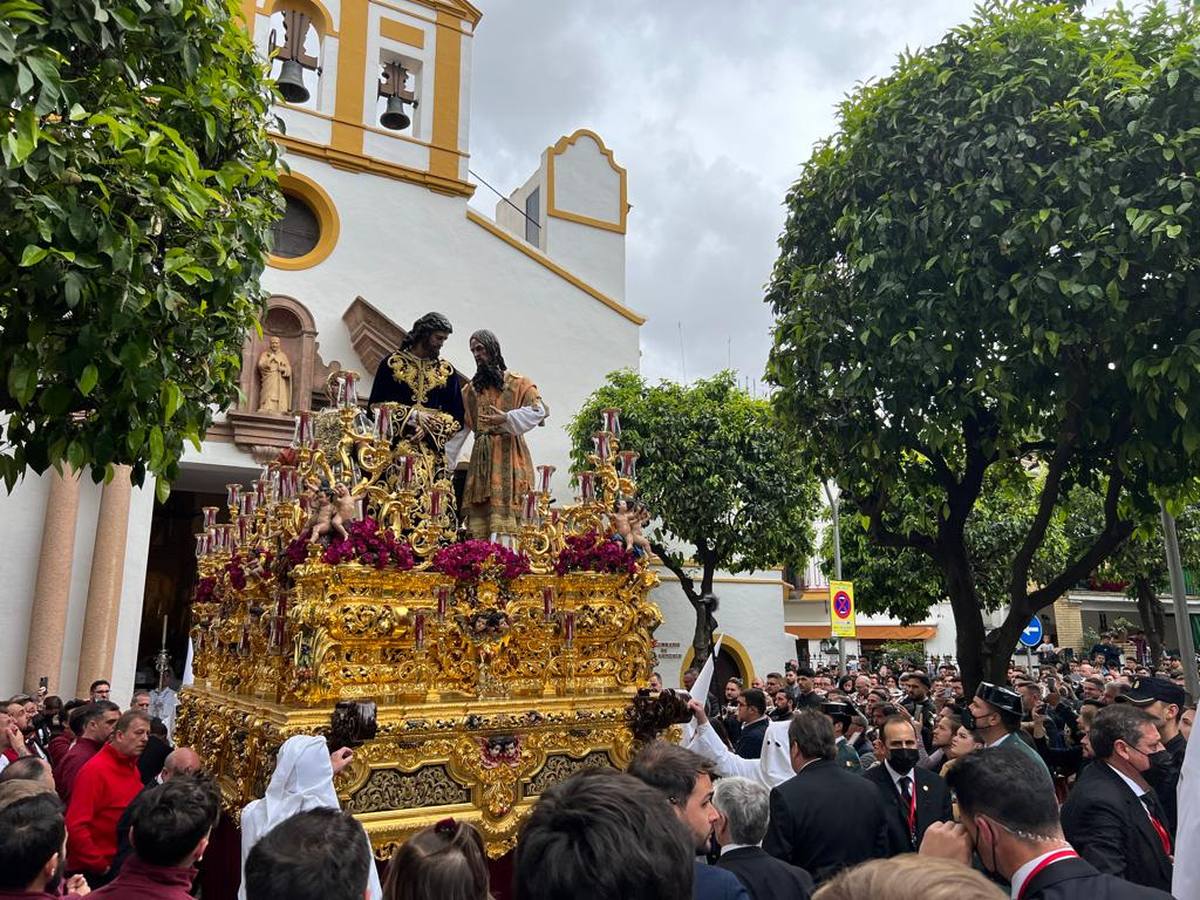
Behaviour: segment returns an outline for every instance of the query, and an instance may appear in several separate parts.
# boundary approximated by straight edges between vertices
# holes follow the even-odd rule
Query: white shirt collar
[[[1019,897],[1024,884],[1038,864],[1048,857],[1063,850],[1068,847],[1056,847],[1028,861],[1015,871],[1011,879],[1011,896],[1015,898]]]
[[[1000,738],[993,742],[986,745],[987,748],[992,748],[996,747],[1000,745],[1010,738],[1016,732],[1008,732]]]
[[[907,776],[903,776],[895,772],[890,765],[889,761],[885,759],[884,765],[894,784],[898,791],[900,790],[900,779],[904,777],[909,777],[912,783],[915,784],[915,778],[911,771]]]
[[[720,855],[722,856],[731,851],[749,847],[761,847],[761,843],[757,844],[747,844],[729,843],[720,847]]]
[[[1147,791],[1133,780],[1110,764],[1104,763],[1126,783],[1136,796],[1140,799]]]

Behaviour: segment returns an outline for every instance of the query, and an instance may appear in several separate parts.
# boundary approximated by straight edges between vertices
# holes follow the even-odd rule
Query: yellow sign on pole
[[[856,638],[856,631],[853,583],[848,581],[832,581],[829,583],[831,632],[832,636],[836,638]]]

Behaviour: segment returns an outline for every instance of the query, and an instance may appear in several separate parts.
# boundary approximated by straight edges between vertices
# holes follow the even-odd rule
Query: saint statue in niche
[[[260,382],[259,404],[258,412],[272,414],[287,414],[291,409],[291,384],[292,372],[290,360],[281,348],[280,337],[271,335],[269,342],[269,349],[262,351],[257,364]]]

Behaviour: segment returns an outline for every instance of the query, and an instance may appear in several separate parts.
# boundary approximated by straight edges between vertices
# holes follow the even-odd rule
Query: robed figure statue
[[[259,403],[258,412],[276,414],[286,414],[292,409],[291,392],[291,383],[292,373],[290,360],[282,350],[280,338],[272,335],[269,341],[269,348],[261,353],[257,365],[260,382]]]
[[[376,373],[368,403],[371,408],[380,403],[393,403],[397,406],[392,420],[395,437],[416,441],[441,461],[448,440],[460,430],[463,420],[462,380],[449,362],[440,358],[441,347],[452,332],[451,322],[443,315],[431,311],[417,320],[396,351],[382,361]]]
[[[533,489],[534,478],[532,458],[523,435],[546,419],[548,411],[535,384],[528,378],[507,369],[497,338],[491,331],[479,330],[471,336],[469,346],[477,365],[476,374],[462,389],[466,429],[476,434],[469,462],[461,509],[473,538],[498,540],[507,544],[520,532],[519,513],[526,494]]]

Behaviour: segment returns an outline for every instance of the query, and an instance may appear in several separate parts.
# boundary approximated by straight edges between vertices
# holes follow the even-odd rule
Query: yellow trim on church
[[[373,174],[413,183],[438,193],[468,197],[473,195],[476,186],[458,180],[442,178],[428,172],[367,156],[362,153],[348,153],[326,145],[278,134],[272,134],[272,139],[291,152],[327,163],[337,168],[347,171]]]
[[[319,229],[319,239],[313,249],[300,257],[280,257],[273,254],[268,255],[267,264],[276,269],[295,271],[310,268],[324,261],[332,252],[336,245],[340,232],[340,218],[332,198],[315,180],[296,172],[285,172],[279,174],[279,183],[284,193],[290,193],[302,200],[310,207],[317,217]]]
[[[321,38],[330,37],[335,38],[339,37],[339,30],[335,27],[333,16],[321,0],[268,0],[255,8],[254,0],[243,0],[243,8],[246,12],[248,22],[253,20],[249,17],[251,11],[270,17],[283,5],[308,15]],[[283,35],[278,35],[280,42]]]
[[[571,273],[536,249],[512,235],[490,220],[471,209],[467,209],[467,218],[528,257],[599,301],[623,317],[639,326],[645,323],[646,318],[618,301],[610,297]]]
[[[396,42],[421,49],[425,47],[425,32],[421,29],[387,17],[382,17],[380,21],[380,32],[383,37]]]
[[[594,131],[584,128],[580,128],[570,135],[562,137],[546,151],[546,199],[547,215],[589,226],[622,234],[626,234],[628,209],[627,194],[627,171],[615,162],[613,151],[607,148],[602,138]],[[617,222],[599,219],[560,209],[555,204],[555,157],[564,153],[568,147],[576,143],[581,136],[593,139],[610,166],[619,177],[620,193],[618,204],[619,216]]]
[[[748,689],[756,676],[751,656],[743,644],[731,636],[724,634],[722,638],[722,649],[728,649],[735,658],[744,676],[743,689]],[[679,683],[682,683],[682,676],[692,664],[695,654],[694,647],[689,646],[687,653],[684,655],[679,672]],[[720,685],[719,689],[718,698],[723,698],[724,685]],[[710,684],[710,691],[718,687]]]

